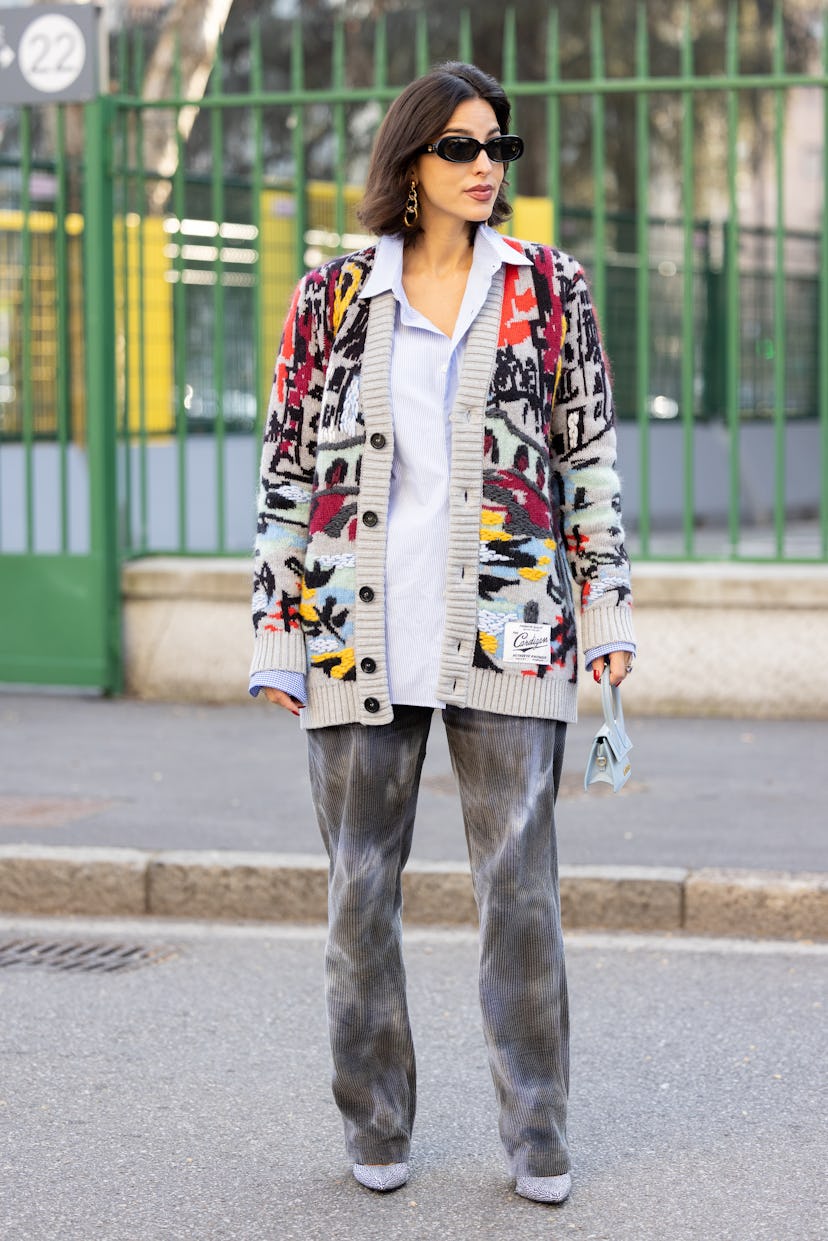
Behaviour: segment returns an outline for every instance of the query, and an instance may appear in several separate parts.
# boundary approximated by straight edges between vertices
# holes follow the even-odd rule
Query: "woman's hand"
[[[599,683],[608,658],[610,670],[610,681],[613,686],[619,686],[628,674],[632,666],[633,656],[629,651],[619,650],[610,653],[608,657],[597,657],[593,660],[591,665],[594,678]]]
[[[264,687],[262,691],[270,703],[278,706],[291,712],[293,715],[298,716],[301,708],[303,704],[285,692],[271,687]]]

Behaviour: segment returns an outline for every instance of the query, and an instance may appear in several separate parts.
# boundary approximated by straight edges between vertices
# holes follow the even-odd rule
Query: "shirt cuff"
[[[627,643],[620,642],[616,643],[610,643],[595,647],[585,652],[584,661],[586,669],[589,670],[593,661],[598,658],[607,655],[616,650],[622,650],[627,651],[634,655],[636,654],[636,646],[632,643]]]
[[[300,702],[303,707],[307,705],[307,696],[304,674],[295,672],[275,670],[260,670],[251,675],[249,685],[249,692],[251,696],[256,697],[262,688],[273,688],[286,693]]]

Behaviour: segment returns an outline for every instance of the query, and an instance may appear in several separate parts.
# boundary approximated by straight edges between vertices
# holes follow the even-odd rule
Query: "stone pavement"
[[[0,693],[0,910],[81,913],[160,912],[182,916],[324,917],[324,863],[308,794],[304,739],[294,718],[259,701],[237,706],[177,705],[74,694]],[[828,798],[820,778],[828,748],[828,721],[627,718],[634,745],[632,781],[620,795],[582,788],[582,769],[597,719],[585,718],[570,729],[558,821],[566,913],[571,924],[828,938]],[[409,878],[408,915],[417,921],[463,921],[472,916],[465,865],[465,842],[442,723],[436,713],[424,772]]]

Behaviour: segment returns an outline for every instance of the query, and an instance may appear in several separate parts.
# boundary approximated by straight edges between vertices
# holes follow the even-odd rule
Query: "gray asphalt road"
[[[568,951],[575,1028],[571,1135],[575,1164],[573,1196],[561,1209],[530,1204],[514,1196],[502,1161],[475,997],[476,942],[470,934],[410,934],[407,948],[412,1016],[419,1056],[420,1102],[410,1183],[386,1198],[357,1187],[344,1156],[339,1119],[330,1097],[321,986],[322,936],[318,929],[197,927],[141,922],[132,924],[24,924],[28,933],[54,937],[160,939],[178,949],[175,959],[119,975],[69,974],[22,966],[0,970],[0,1232],[5,1241],[355,1241],[580,1238],[584,1241],[817,1241],[826,1235],[824,1041],[828,948],[776,944],[571,936]],[[0,939],[24,925],[2,920]]]
[[[149,849],[243,849],[274,852],[322,852],[307,789],[305,741],[293,717],[257,702],[238,706],[202,707],[91,698],[0,693],[0,843],[119,845]],[[596,721],[589,717],[570,729],[559,815],[560,854],[564,863],[739,867],[828,871],[824,786],[817,775],[828,746],[828,723],[730,720],[629,719],[633,742],[633,779],[621,795],[582,790],[582,773]],[[423,778],[413,854],[419,860],[463,860],[465,844],[442,722],[436,713]]]

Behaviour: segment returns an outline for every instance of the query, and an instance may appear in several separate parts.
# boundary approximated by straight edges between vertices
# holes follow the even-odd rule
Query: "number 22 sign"
[[[86,42],[79,26],[71,19],[61,14],[55,13],[36,18],[23,32],[18,45],[17,55],[21,74],[28,83],[39,91],[50,94],[63,91],[72,85],[81,74],[86,58]]]
[[[32,103],[54,101],[81,102],[95,97],[99,88],[98,64],[103,58],[99,56],[100,10],[96,5],[49,6],[39,5],[35,8],[0,9],[0,103]]]

